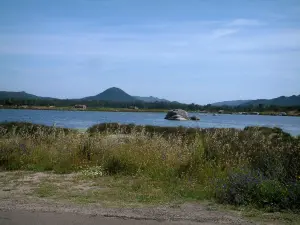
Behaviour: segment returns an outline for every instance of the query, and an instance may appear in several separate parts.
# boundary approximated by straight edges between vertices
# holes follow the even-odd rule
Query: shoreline
[[[16,107],[1,107],[0,109],[6,109],[25,110],[46,110],[52,111],[50,110],[57,111],[86,111],[93,112],[91,111],[100,112],[143,112],[164,113],[168,111],[169,110],[165,110],[153,109],[154,110],[148,109],[133,109],[115,108],[117,109],[109,108],[89,108],[82,110],[84,109],[78,109],[71,107],[55,107],[51,108],[47,107],[30,107],[26,108]]]
[[[0,107],[0,109],[4,109],[27,110],[41,110],[52,111],[50,110],[57,111],[78,111],[99,112],[132,112],[151,113],[165,113],[169,111],[166,109],[137,109],[115,108],[96,108],[78,109],[71,107]],[[209,114],[216,114],[216,116],[221,115],[256,115],[250,112],[241,114],[237,112],[226,112],[222,113],[212,112],[204,112],[186,111],[190,113]],[[257,115],[262,116],[285,116],[296,117],[300,117],[300,114],[291,114],[287,113],[287,115],[281,115],[275,112],[261,112],[261,113]]]

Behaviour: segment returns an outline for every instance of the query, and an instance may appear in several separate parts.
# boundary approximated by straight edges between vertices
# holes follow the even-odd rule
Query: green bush
[[[132,175],[136,174],[138,170],[138,166],[135,164],[129,161],[124,158],[115,156],[110,156],[105,160],[103,165],[104,171],[106,174],[111,175],[121,174],[126,175]]]
[[[296,211],[300,212],[300,176],[296,182],[292,182],[288,184],[288,200],[289,208],[295,211]]]
[[[277,180],[262,180],[257,186],[255,190],[255,195],[253,199],[253,203],[255,203],[261,207],[273,209],[280,209],[289,208],[289,199],[288,186],[282,183]]]
[[[274,179],[270,179],[264,176],[259,172],[255,172],[247,170],[242,170],[240,171],[235,171],[230,173],[224,178],[215,180],[213,188],[214,190],[214,196],[218,202],[227,204],[240,205],[254,205],[260,208],[264,208],[268,210],[273,211],[282,209],[286,209],[299,210],[300,204],[300,181],[295,181],[287,184]]]
[[[229,173],[225,178],[216,179],[213,184],[215,198],[216,198],[218,202],[223,203],[237,205],[247,205],[252,203],[253,197],[256,191],[258,185],[263,178],[261,174],[246,170],[246,171],[240,170],[242,171],[234,171]]]
[[[264,133],[263,128],[259,129],[254,128],[249,130],[249,128],[245,130],[221,129],[208,131],[204,135],[205,158],[209,161],[213,161],[224,169],[241,167],[246,166],[253,170],[259,171],[269,178],[279,179],[284,182],[287,182],[291,180],[295,180],[296,176],[300,173],[300,140],[291,136],[287,137],[285,134],[281,135],[272,135]]]

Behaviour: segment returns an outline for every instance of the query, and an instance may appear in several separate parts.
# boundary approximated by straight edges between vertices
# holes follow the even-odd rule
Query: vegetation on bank
[[[74,105],[86,105],[88,110],[103,111],[117,111],[115,110],[124,111],[165,111],[169,109],[182,109],[188,111],[205,111],[209,112],[216,113],[221,110],[224,110],[224,113],[235,113],[242,112],[251,113],[258,112],[262,114],[275,115],[285,111],[288,115],[299,116],[300,114],[300,105],[290,106],[265,105],[261,104],[251,105],[229,106],[215,106],[210,104],[206,105],[193,104],[185,104],[177,102],[151,102],[137,101],[125,102],[97,100],[77,99],[59,99],[39,98],[27,99],[9,98],[7,99],[0,99],[0,104],[4,108],[25,108],[47,109],[70,110],[74,110]],[[138,110],[129,108],[137,106]]]
[[[165,201],[214,199],[220,203],[242,206],[252,206],[269,210],[277,210],[288,209],[298,213],[300,208],[300,137],[294,137],[277,128],[248,127],[243,130],[231,129],[196,129],[179,127],[178,128],[111,124],[102,124],[93,126],[84,133],[59,128],[23,123],[1,123],[0,128],[0,167],[5,170],[17,170],[54,171],[58,173],[80,172],[95,179],[100,176],[109,177],[119,176],[134,180],[138,179],[143,181],[130,187],[139,191],[147,188],[157,190],[161,199],[166,195]],[[145,192],[142,198],[156,199],[155,194],[152,190],[149,195]]]
[[[53,135],[53,134],[57,135],[62,133],[66,135],[72,132],[76,132],[77,131],[67,128],[53,127],[44,125],[29,123],[31,122],[4,122],[0,123],[0,135],[4,135],[3,136],[7,135],[11,136],[12,135],[21,135],[22,137],[26,137],[26,135],[30,135],[28,136],[35,135]]]
[[[108,112],[151,112],[155,113],[158,112],[162,112],[166,113],[169,109],[158,109],[152,108],[154,109],[140,108],[112,108],[92,107],[88,107],[85,109],[76,108],[73,106],[64,107],[42,106],[10,106],[4,105],[6,106],[0,106],[0,109],[17,109],[38,110],[47,110],[68,111],[87,111]],[[285,114],[285,116],[300,116],[300,111],[294,110],[292,110],[288,108],[284,109],[282,109],[282,111],[277,110],[275,111],[264,111],[256,112],[255,109],[254,109],[250,111],[243,112],[243,115],[257,115],[259,112],[259,115],[266,115],[277,116]],[[241,112],[236,109],[226,109],[228,110],[222,112],[222,114],[238,114]],[[217,108],[213,107],[213,108],[198,112],[205,113],[219,113],[219,110]],[[187,110],[190,112],[196,112],[198,111]]]
[[[48,110],[67,111],[89,111],[108,112],[165,112],[169,111],[165,109],[149,109],[121,108],[111,108],[91,107],[87,107],[86,109],[76,108],[73,106],[63,107],[43,106],[2,106],[0,109],[18,109],[37,110]]]

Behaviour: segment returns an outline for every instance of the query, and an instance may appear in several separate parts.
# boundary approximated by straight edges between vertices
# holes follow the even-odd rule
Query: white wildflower
[[[95,167],[90,167],[82,171],[81,170],[82,175],[83,175],[87,177],[93,177],[91,178],[99,177],[103,176],[103,170],[101,166],[93,166]]]

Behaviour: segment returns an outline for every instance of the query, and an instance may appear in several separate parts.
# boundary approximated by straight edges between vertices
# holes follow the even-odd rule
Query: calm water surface
[[[111,122],[117,122],[125,124],[132,123],[140,125],[172,126],[181,126],[207,128],[211,127],[224,128],[239,128],[241,129],[247,126],[259,126],[278,127],[294,135],[300,135],[300,117],[261,116],[253,115],[222,115],[214,116],[211,114],[190,113],[190,115],[196,115],[200,117],[200,121],[169,121],[164,119],[165,113],[114,112],[100,112],[78,111],[31,110],[16,110],[0,109],[0,121],[24,121],[48,125],[56,124],[56,126],[71,128],[79,128],[84,129],[98,123]]]

